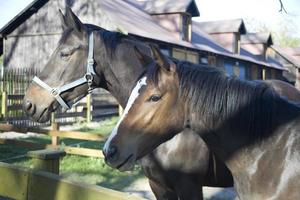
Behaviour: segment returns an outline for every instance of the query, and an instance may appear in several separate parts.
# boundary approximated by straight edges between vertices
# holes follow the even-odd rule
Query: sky
[[[283,24],[291,24],[295,32],[295,36],[300,38],[300,0],[282,0],[286,9],[288,14],[283,12],[279,12],[280,7],[279,0],[195,0],[197,4],[200,11],[200,17],[195,20],[200,21],[209,21],[227,19],[241,18],[246,19],[251,22],[252,21],[256,21],[256,23],[261,23],[265,25],[273,30],[278,30],[283,29]],[[1,28],[15,16],[23,9],[33,1],[31,0],[0,0],[0,26]]]
[[[277,31],[283,28],[285,24],[291,24],[294,28],[295,32],[295,36],[300,38],[300,0],[282,0],[287,13],[279,12],[280,8],[279,0],[195,0],[198,6],[200,12],[200,16],[196,21],[206,21],[228,19],[240,18],[249,19],[245,21],[256,21],[256,25],[258,23],[266,25],[269,28],[275,31]]]

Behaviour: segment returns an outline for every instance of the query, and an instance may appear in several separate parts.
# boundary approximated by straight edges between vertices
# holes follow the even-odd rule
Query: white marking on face
[[[137,84],[132,91],[126,106],[117,124],[112,131],[103,148],[103,150],[105,153],[108,149],[112,140],[117,134],[119,126],[124,119],[127,115],[130,109],[139,95],[140,94],[139,91],[142,87],[143,86],[148,84],[146,83],[147,77],[142,77],[137,83]]]

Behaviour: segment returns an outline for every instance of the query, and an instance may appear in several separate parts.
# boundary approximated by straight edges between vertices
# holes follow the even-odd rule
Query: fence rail
[[[51,136],[52,138],[52,144],[41,144],[36,142],[32,142],[13,139],[0,139],[0,144],[14,145],[23,147],[28,148],[32,150],[45,149],[63,149],[69,154],[96,157],[103,157],[102,151],[94,149],[68,146],[63,146],[59,144],[59,138],[67,138],[84,140],[89,141],[98,141],[100,142],[105,140],[104,136],[100,134],[93,134],[84,132],[72,131],[59,131],[57,124],[53,124],[54,130],[43,129],[39,128],[26,127],[22,127],[9,124],[0,124],[0,130],[5,132],[12,131],[25,134],[28,132],[31,132]]]
[[[25,200],[38,200],[42,199],[47,200],[62,199],[66,200],[81,199],[98,200],[102,199],[109,200],[113,200],[117,199],[122,200],[141,200],[142,198],[129,194],[109,189],[94,185],[89,185],[71,181],[61,177],[55,174],[43,171],[39,171],[20,167],[13,166],[6,163],[0,163],[0,177],[1,175],[0,184],[0,196],[6,197],[14,199]]]

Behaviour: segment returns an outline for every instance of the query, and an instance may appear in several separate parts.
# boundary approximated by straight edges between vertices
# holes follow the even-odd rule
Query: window
[[[175,49],[174,47],[173,52],[173,57],[180,60],[186,60],[186,58],[185,51],[184,51],[180,49]]]
[[[188,61],[196,64],[199,62],[199,57],[198,53],[192,51],[188,51],[180,49],[173,48],[173,54],[172,56],[177,59],[182,60]]]
[[[199,59],[198,54],[194,52],[188,51],[187,54],[186,60],[192,63],[193,63],[197,64]]]

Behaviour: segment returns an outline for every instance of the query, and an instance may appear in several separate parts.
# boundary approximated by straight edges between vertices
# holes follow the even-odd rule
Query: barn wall
[[[174,13],[172,14],[166,14],[156,15],[152,15],[153,18],[157,20],[158,24],[159,24],[163,27],[170,31],[172,33],[174,33],[174,37],[175,37],[180,40],[182,38],[182,34],[183,30],[182,29],[182,14],[178,13]]]
[[[84,23],[88,23],[95,24],[110,30],[117,30],[110,21],[110,20],[100,8],[100,1],[86,0],[77,1],[71,0],[52,0],[47,3],[28,19],[7,36],[4,42],[4,66],[8,68],[36,68],[42,70],[53,52],[54,51],[61,36],[62,31],[61,24],[58,14],[58,10],[60,9],[64,12],[67,4],[71,7],[73,11],[80,19]]]
[[[8,35],[4,41],[5,50],[4,57],[4,66],[8,68],[30,68],[32,67],[40,69],[43,67],[56,47],[62,31],[60,21],[58,17],[58,9],[64,7],[66,1],[62,0],[52,0],[47,3],[28,19],[18,27],[14,31]]]
[[[44,67],[55,48],[60,37],[60,33],[55,35],[49,35],[31,36],[9,37],[4,41],[5,45],[6,52],[4,58],[4,66],[8,68],[32,68],[41,69]]]

